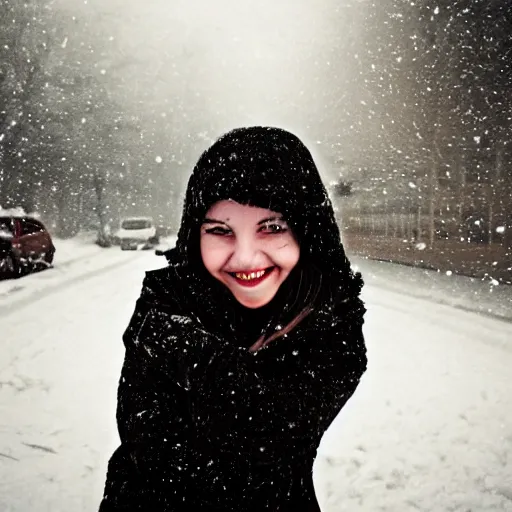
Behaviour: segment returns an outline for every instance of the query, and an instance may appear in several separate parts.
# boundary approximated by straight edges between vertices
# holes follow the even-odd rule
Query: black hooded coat
[[[255,511],[306,512],[320,511],[313,488],[312,467],[321,436],[355,390],[366,367],[366,352],[362,329],[365,308],[359,297],[362,284],[361,275],[353,273],[343,250],[333,210],[310,153],[297,137],[281,129],[254,127],[234,130],[219,139],[198,161],[188,185],[183,216],[176,247],[168,253],[168,267],[147,273],[134,313],[123,338],[126,350],[118,392],[117,418],[121,444],[110,460],[101,512]],[[225,287],[213,279],[202,266],[199,247],[200,225],[209,207],[222,198],[281,212],[296,236],[301,252],[300,261],[268,305],[253,311],[242,307]],[[248,348],[263,334],[270,336],[296,317],[308,303],[313,310],[290,332],[253,353]]]

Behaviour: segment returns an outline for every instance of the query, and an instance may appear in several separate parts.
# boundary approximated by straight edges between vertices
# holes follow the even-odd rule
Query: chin
[[[272,294],[274,295],[268,297],[262,298],[258,300],[252,300],[234,295],[235,299],[243,306],[249,309],[257,309],[261,307],[265,306],[270,303],[273,298],[275,294]]]

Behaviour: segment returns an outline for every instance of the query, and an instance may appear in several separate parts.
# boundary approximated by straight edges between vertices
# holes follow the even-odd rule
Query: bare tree
[[[31,173],[27,168],[26,152],[34,132],[38,127],[33,115],[33,105],[34,97],[40,94],[45,86],[45,67],[52,44],[52,35],[49,26],[49,11],[44,2],[36,0],[1,0],[0,5],[0,99],[2,106],[0,113],[0,204],[14,206],[27,204],[32,206],[29,181]]]

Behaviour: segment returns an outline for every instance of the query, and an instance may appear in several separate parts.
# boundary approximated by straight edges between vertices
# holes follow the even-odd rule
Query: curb
[[[489,318],[507,323],[512,323],[512,309],[510,315],[493,312],[483,308],[472,307],[466,304],[454,303],[440,296],[435,296],[421,293],[421,289],[417,293],[408,288],[389,285],[380,281],[375,282],[368,285],[370,286],[383,289],[387,291],[404,295],[432,303],[432,302],[463,311],[478,314]],[[380,258],[373,258],[352,253],[351,256],[368,260],[393,264],[411,268],[425,269],[431,271],[444,275],[443,271],[437,269],[427,265],[423,266],[406,263]],[[464,277],[476,279],[482,279],[471,275],[460,274],[456,274]],[[474,303],[479,305],[479,302]]]
[[[356,252],[352,252],[347,248],[347,252],[355,256],[375,261],[381,261],[401,265],[413,268],[419,268],[434,271],[441,273],[445,273],[446,271],[441,269],[434,265],[424,262],[411,262],[393,259],[394,258],[388,258],[374,257],[367,254]],[[475,275],[474,273],[466,272],[463,270],[451,270],[453,274],[466,277],[483,280],[487,276],[492,278],[491,274],[481,275]],[[512,281],[501,279],[495,279],[502,285],[512,286]]]

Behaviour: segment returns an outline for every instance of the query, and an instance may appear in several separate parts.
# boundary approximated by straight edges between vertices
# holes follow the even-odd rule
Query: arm
[[[354,393],[367,366],[367,359],[363,328],[362,315],[356,310],[351,318],[349,314],[340,315],[338,323],[325,325],[322,329],[316,325],[302,334],[293,347],[286,348],[286,340],[277,340],[262,351],[260,370],[261,399],[266,405],[266,421],[261,430],[265,430],[270,423],[270,433],[266,440],[269,446],[294,451],[299,457],[302,450],[315,451],[323,434]]]
[[[363,375],[367,368],[367,355],[362,324],[362,323],[346,327],[336,328],[330,333],[324,347],[320,344],[317,362],[317,382],[312,381],[309,385],[317,391],[317,400],[311,399],[309,406],[318,412],[318,435],[322,435],[352,396],[357,388]]]
[[[321,436],[346,403],[351,398],[367,368],[367,351],[363,331],[364,317],[366,309],[361,299],[357,295],[351,298],[338,301],[331,309],[327,308],[322,319],[307,330],[306,337],[310,340],[301,348],[304,373],[302,381],[306,395],[305,406],[318,415],[317,427]]]
[[[183,439],[192,427],[189,409],[189,399],[186,387],[186,371],[180,361],[169,358],[169,344],[177,342],[166,322],[167,314],[152,309],[140,298],[123,339],[126,349],[118,391],[117,421],[121,444],[114,453],[109,463],[104,495],[99,512],[124,512],[140,510],[164,510],[172,505],[165,500],[172,499],[171,490],[184,494],[180,490],[185,485],[180,468],[187,446]],[[166,493],[162,492],[163,478],[166,482]]]
[[[216,339],[206,342],[215,346],[212,357],[198,369],[200,378],[193,379],[192,393],[194,402],[196,427],[202,439],[214,436],[228,454],[232,448],[235,454],[246,453],[263,464],[273,464],[283,457],[285,461],[292,457],[301,461],[307,455],[313,456],[324,432],[355,391],[366,368],[366,351],[361,323],[340,322],[336,325],[318,329],[316,325],[311,329],[297,332],[295,340],[278,339],[254,354],[250,354],[246,349],[223,346]],[[222,417],[222,429],[211,419]]]

